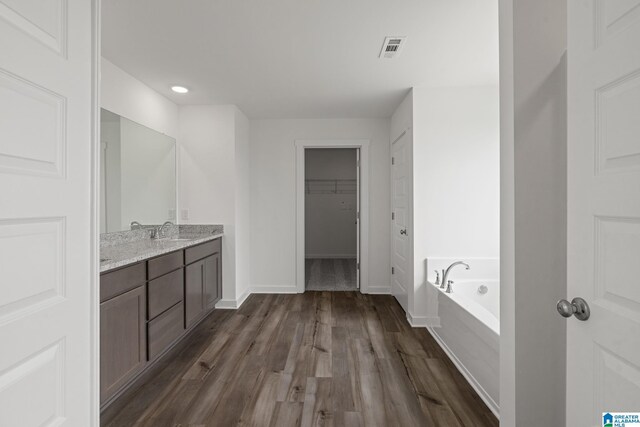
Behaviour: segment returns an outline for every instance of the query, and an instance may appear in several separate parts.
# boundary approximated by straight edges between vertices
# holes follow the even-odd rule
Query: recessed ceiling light
[[[173,86],[171,87],[172,91],[173,91],[180,94],[184,94],[189,92],[189,89],[185,87],[181,86]]]

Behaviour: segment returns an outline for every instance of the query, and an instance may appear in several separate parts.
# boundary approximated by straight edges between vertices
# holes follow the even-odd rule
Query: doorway
[[[305,151],[305,290],[318,291],[355,291],[359,288],[358,275],[358,253],[359,239],[358,235],[359,181],[358,164],[359,148],[310,148]]]
[[[368,170],[369,140],[297,140],[296,145],[296,183],[297,214],[296,219],[296,269],[297,291],[302,294],[305,290],[334,291],[368,291]]]

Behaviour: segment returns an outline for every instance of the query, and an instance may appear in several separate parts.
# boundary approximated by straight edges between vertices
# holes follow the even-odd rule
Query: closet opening
[[[305,230],[305,291],[356,291],[360,288],[359,281],[359,180],[359,148],[307,148],[305,152],[305,173],[304,194],[305,214],[304,218]]]
[[[298,294],[309,290],[348,291],[358,291],[369,294],[369,150],[370,141],[366,139],[347,140],[296,140],[296,284]]]

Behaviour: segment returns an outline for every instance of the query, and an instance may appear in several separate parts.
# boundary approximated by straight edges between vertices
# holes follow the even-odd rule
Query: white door
[[[93,355],[92,294],[94,262],[92,243],[95,224],[92,219],[93,175],[93,146],[92,116],[95,110],[93,106],[93,0],[0,0],[0,426],[90,426],[96,418],[96,389],[92,382]]]
[[[412,276],[410,258],[410,231],[408,230],[410,221],[410,171],[407,130],[392,143],[392,266],[391,285],[393,294],[406,311],[408,311],[408,282]]]
[[[640,412],[640,0],[569,0],[568,49],[568,282],[568,299],[583,297],[591,307],[591,317],[585,322],[572,317],[567,320],[567,426],[602,426],[602,412]]]

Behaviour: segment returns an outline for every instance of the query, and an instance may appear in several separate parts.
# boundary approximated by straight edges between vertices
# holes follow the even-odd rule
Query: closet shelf
[[[357,190],[357,180],[353,179],[305,179],[305,190],[307,194],[356,194]]]

